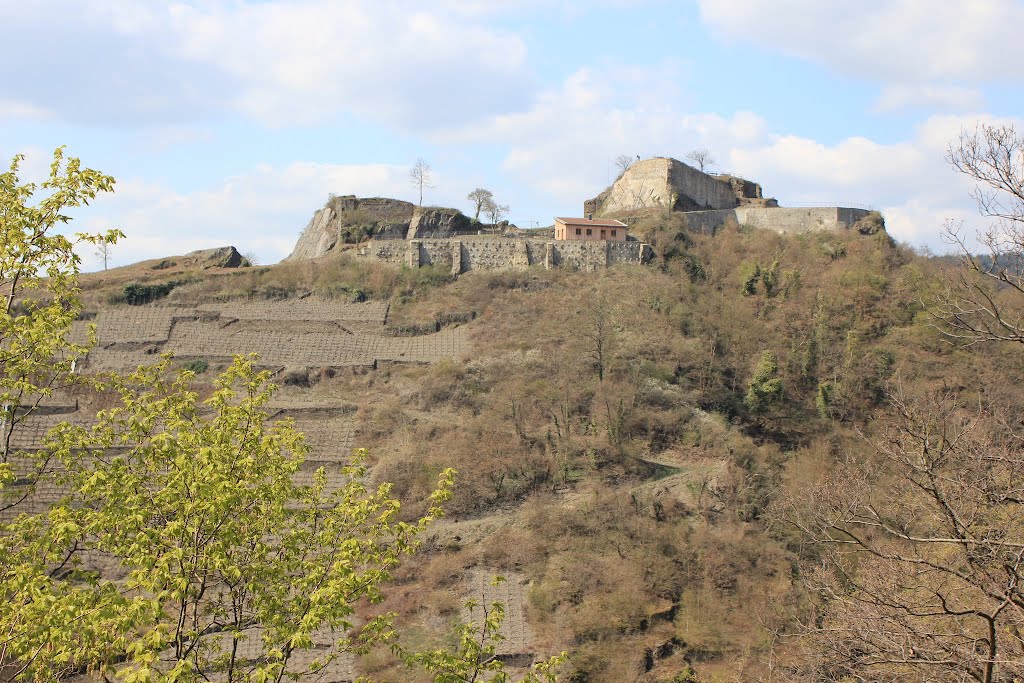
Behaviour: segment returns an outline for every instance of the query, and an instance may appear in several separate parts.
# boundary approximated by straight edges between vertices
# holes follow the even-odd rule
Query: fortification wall
[[[624,242],[607,242],[608,265],[614,265],[622,263],[631,263],[640,264],[648,262],[652,255],[651,247],[645,243],[637,241],[628,241]]]
[[[393,264],[414,267],[433,265],[451,268],[451,273],[456,274],[470,270],[523,270],[531,266],[540,266],[546,268],[561,267],[589,271],[601,269],[620,263],[643,263],[650,259],[650,246],[640,242],[564,241],[524,238],[477,238],[465,237],[453,239],[428,239],[375,241],[359,251],[357,257]]]
[[[726,210],[698,211],[684,212],[688,228],[692,231],[708,235],[712,235],[731,217],[736,218],[736,209],[724,209]]]
[[[586,271],[594,271],[608,267],[608,255],[607,242],[563,241],[554,243],[553,265],[560,267]]]
[[[609,215],[649,207],[671,207],[675,200],[669,181],[669,172],[670,160],[666,158],[654,158],[636,162],[596,201],[600,215]]]
[[[585,214],[593,213],[605,216],[611,216],[653,208],[670,208],[676,210],[726,209],[738,206],[742,195],[760,195],[760,187],[754,183],[729,177],[716,178],[674,159],[659,157],[636,162],[608,189],[596,198],[584,202]]]
[[[735,210],[737,220],[741,225],[773,230],[780,233],[797,234],[815,231],[848,229],[852,224],[869,213],[867,210],[841,207],[824,207],[790,208],[783,207],[771,208],[740,207]]]
[[[711,176],[674,159],[666,159],[667,165],[667,179],[678,201],[689,203],[695,208],[702,208],[711,210],[732,208],[739,204],[739,200],[731,184]]]
[[[409,247],[408,243],[404,240],[380,240],[371,242],[369,246],[363,248],[359,255],[375,260],[396,265],[400,265],[407,262]]]
[[[739,224],[786,234],[800,234],[815,231],[835,231],[848,229],[856,222],[868,214],[868,210],[844,207],[747,207],[741,206],[733,209],[710,211],[693,211],[684,213],[690,230],[704,234],[714,234],[730,217],[735,219]]]
[[[525,239],[484,239],[482,240],[461,240],[459,244],[462,258],[461,270],[491,270],[512,269],[521,270],[535,264],[543,262],[543,250],[534,249],[534,259],[531,264],[531,251],[529,242]]]

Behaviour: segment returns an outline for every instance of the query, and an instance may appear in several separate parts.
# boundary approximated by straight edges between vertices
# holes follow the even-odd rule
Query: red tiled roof
[[[623,228],[627,227],[626,224],[614,219],[594,219],[580,218],[556,217],[554,221],[569,225],[577,225],[602,227]]]

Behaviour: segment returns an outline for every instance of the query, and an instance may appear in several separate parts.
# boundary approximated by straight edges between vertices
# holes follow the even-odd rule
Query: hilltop
[[[126,368],[171,349],[207,382],[232,352],[260,351],[283,385],[271,405],[275,417],[293,417],[314,447],[309,466],[335,467],[353,445],[370,448],[373,480],[391,481],[414,516],[440,467],[459,469],[457,492],[419,557],[404,569],[382,608],[399,610],[408,636],[424,642],[459,615],[463,597],[501,597],[509,606],[503,657],[520,664],[565,648],[572,652],[570,680],[609,681],[731,680],[761,678],[771,666],[799,677],[807,661],[795,641],[784,638],[812,608],[800,583],[803,550],[775,512],[843,454],[865,451],[861,434],[885,409],[884,387],[898,376],[911,391],[929,392],[939,384],[1000,375],[1000,355],[966,366],[919,317],[921,296],[939,283],[937,265],[893,244],[885,233],[819,232],[791,236],[732,225],[711,236],[693,233],[668,213],[635,225],[654,250],[651,264],[586,273],[563,270],[473,271],[455,277],[435,266],[402,270],[342,253],[270,267],[174,271],[175,284],[163,299],[139,307],[113,303],[109,273],[83,276],[83,290],[101,340],[85,368]],[[408,673],[384,657],[345,664],[387,680],[408,680]],[[756,404],[748,398],[769,353],[780,390]],[[80,395],[64,416],[83,420],[94,407]],[[484,580],[495,573],[510,579],[498,590]],[[152,263],[133,272],[159,279]]]
[[[7,606],[16,628],[55,646],[45,615],[57,611],[60,628],[74,628],[78,606],[117,600],[111,630],[65,636],[96,651],[55,650],[38,668],[118,665],[130,641],[155,618],[182,636],[142,645],[140,666],[194,666],[180,648],[213,647],[230,631],[230,659],[254,670],[295,653],[294,664],[331,680],[429,680],[398,653],[436,648],[442,667],[455,640],[473,651],[491,599],[506,605],[496,657],[516,671],[566,651],[565,681],[680,683],[771,679],[841,681],[870,672],[890,681],[905,679],[925,662],[941,681],[1019,674],[1020,552],[1019,422],[1024,393],[1011,379],[1019,367],[1019,315],[1020,274],[991,261],[931,259],[893,241],[875,212],[846,225],[816,223],[748,194],[745,183],[712,179],[732,208],[651,205],[628,221],[557,218],[556,239],[465,235],[385,239],[271,266],[252,267],[232,248],[195,252],[80,277],[61,277],[69,243],[57,236],[38,257],[57,259],[46,283],[30,268],[26,289],[53,292],[53,301],[24,294],[11,303],[8,372],[0,422],[5,439],[3,518],[15,559],[33,579]],[[393,648],[363,651],[345,641],[354,624],[385,630]],[[168,610],[165,591],[144,585],[156,571],[193,606]],[[332,230],[364,200],[344,198],[321,217]],[[39,606],[42,624],[23,622],[19,605]],[[71,330],[55,351],[44,345],[55,328]],[[149,611],[116,624],[139,597]],[[405,216],[406,206],[375,199],[378,208]],[[398,566],[392,553],[414,547],[420,553]],[[773,215],[771,230],[739,218]],[[220,596],[246,603],[229,617]],[[165,539],[153,563],[150,531]],[[172,369],[185,369],[172,388],[162,378]],[[23,245],[46,235],[14,230]],[[216,674],[225,660],[195,663]],[[268,376],[280,385],[273,395],[262,390]]]

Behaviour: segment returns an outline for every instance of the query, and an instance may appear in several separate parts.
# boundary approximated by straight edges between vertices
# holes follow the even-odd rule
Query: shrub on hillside
[[[141,305],[151,303],[167,296],[177,286],[182,283],[178,281],[170,281],[165,283],[151,284],[132,283],[124,286],[123,291],[123,298],[124,302],[130,305]]]

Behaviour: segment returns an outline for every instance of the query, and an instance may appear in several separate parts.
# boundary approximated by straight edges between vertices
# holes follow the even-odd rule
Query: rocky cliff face
[[[221,247],[194,251],[184,255],[165,259],[153,263],[150,269],[157,270],[179,267],[184,268],[231,268],[248,267],[252,265],[249,260],[240,254],[234,246]]]
[[[323,208],[316,211],[299,238],[293,251],[285,260],[303,260],[323,256],[346,241],[357,241],[370,235],[383,233],[395,236],[403,236],[413,216],[414,205],[409,202],[387,198],[360,198],[348,195],[331,197]]]
[[[414,212],[405,237],[411,239],[434,234],[455,234],[470,231],[470,219],[456,209],[432,207],[417,207]]]
[[[342,244],[359,242],[371,236],[401,237],[412,238],[431,235],[466,232],[471,229],[470,219],[456,209],[429,207],[417,207],[410,202],[387,198],[360,198],[348,196],[332,196],[324,207],[315,212],[299,239],[293,251],[285,260],[302,260],[320,257],[335,249]]]
[[[617,179],[614,184],[595,198],[584,202],[584,213],[607,217],[634,215],[657,209],[666,209],[678,211],[714,210],[730,209],[747,204],[770,206],[775,201],[762,199],[760,185],[734,176],[711,176],[672,158],[658,157],[636,162]]]

